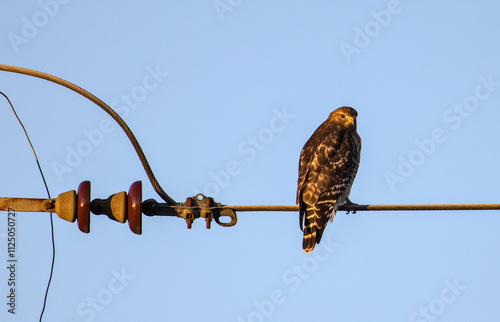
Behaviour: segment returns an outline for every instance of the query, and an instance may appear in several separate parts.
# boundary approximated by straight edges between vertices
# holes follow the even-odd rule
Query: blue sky
[[[498,203],[500,175],[496,170],[500,158],[498,128],[500,96],[499,34],[498,4],[492,1],[359,1],[355,3],[225,0],[144,2],[45,0],[1,3],[0,63],[43,71],[75,83],[115,107],[134,132],[163,188],[178,202],[203,191],[224,204],[294,204],[299,154],[305,142],[331,111],[345,104],[358,110],[358,131],[363,141],[361,164],[349,199],[360,204]],[[203,221],[197,220],[189,231],[181,218],[144,217],[142,236],[133,235],[127,227],[101,216],[91,216],[91,233],[82,234],[75,225],[55,218],[56,263],[45,315],[45,321],[301,321],[493,321],[497,319],[500,278],[498,252],[500,219],[496,211],[458,211],[454,212],[377,212],[339,213],[327,228],[321,244],[309,256],[303,252],[297,213],[239,213],[237,226],[206,229]],[[77,188],[81,181],[91,180],[93,198],[102,198],[127,189],[135,180],[143,181],[143,198],[159,200],[124,133],[97,106],[65,88],[31,77],[0,71],[0,90],[9,96],[32,138],[52,195]],[[18,213],[16,217],[17,241],[17,266],[16,315],[9,314],[7,305],[0,305],[0,321],[35,321],[39,317],[51,262],[50,221],[46,213]],[[0,103],[1,196],[45,198],[45,191],[28,144],[6,101]],[[7,267],[7,219],[0,226],[0,258]],[[8,296],[8,269],[0,270],[0,294]]]

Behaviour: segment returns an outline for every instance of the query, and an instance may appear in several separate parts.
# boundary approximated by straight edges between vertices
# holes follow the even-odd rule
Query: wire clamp
[[[186,220],[187,228],[191,229],[193,221],[198,218],[204,218],[206,222],[206,228],[211,229],[211,221],[214,220],[219,226],[228,227],[234,226],[237,222],[237,217],[235,211],[232,209],[223,207],[220,203],[215,202],[212,197],[207,197],[202,194],[198,194],[192,197],[188,197],[185,202],[175,205],[169,205],[165,203],[159,203],[152,199],[145,200],[142,204],[142,212],[148,216],[173,216],[180,217]],[[221,221],[221,217],[229,217],[229,222]]]

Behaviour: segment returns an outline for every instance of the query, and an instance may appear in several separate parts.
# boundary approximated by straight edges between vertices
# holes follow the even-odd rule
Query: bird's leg
[[[347,199],[345,203],[344,202],[344,206],[354,205],[358,205],[357,203],[353,203],[347,196]],[[352,210],[347,210],[347,214],[351,213],[351,211],[354,215],[356,212],[355,210],[350,211]]]

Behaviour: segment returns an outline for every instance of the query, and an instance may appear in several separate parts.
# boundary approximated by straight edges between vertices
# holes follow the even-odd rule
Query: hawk
[[[332,112],[326,121],[321,124],[305,144],[300,155],[297,194],[297,203],[299,207],[299,213],[300,227],[303,232],[303,248],[306,253],[311,252],[320,241],[328,220],[332,221],[339,206],[345,203],[352,204],[348,198],[360,161],[361,140],[356,130],[356,123],[357,111],[351,107],[343,106]]]

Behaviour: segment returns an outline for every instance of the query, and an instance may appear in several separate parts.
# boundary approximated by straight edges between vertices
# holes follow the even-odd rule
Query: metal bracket
[[[207,197],[202,194],[198,194],[193,197],[188,197],[185,202],[179,204],[174,206],[163,203],[159,203],[153,199],[144,200],[141,207],[143,213],[148,216],[173,216],[180,217],[186,220],[187,228],[191,229],[193,221],[198,218],[205,218],[207,230],[211,228],[211,223],[212,219],[221,226],[226,227],[234,226],[237,222],[237,217],[235,211],[232,209],[223,207],[220,203],[216,203],[211,197]],[[220,222],[221,217],[229,217],[230,221],[228,222]]]

